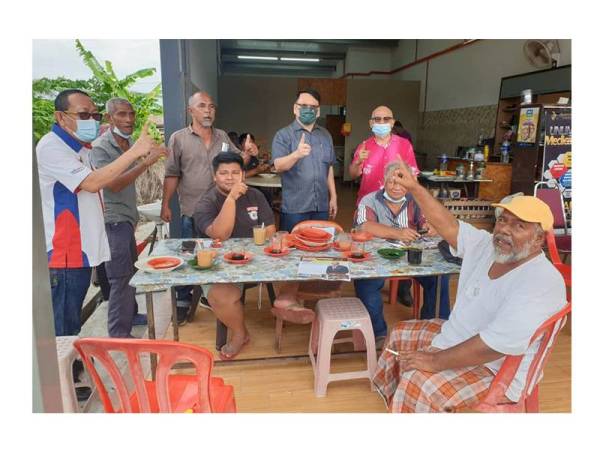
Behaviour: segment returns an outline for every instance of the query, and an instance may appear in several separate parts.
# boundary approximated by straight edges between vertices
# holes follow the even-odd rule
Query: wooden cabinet
[[[331,105],[346,106],[346,79],[334,79],[312,78],[298,78],[298,90],[309,88],[317,90],[321,97],[320,105]]]
[[[478,194],[478,198],[492,202],[498,202],[503,198],[511,193],[511,188],[513,167],[510,164],[494,162],[487,162],[483,178],[494,180],[490,183],[480,183]]]

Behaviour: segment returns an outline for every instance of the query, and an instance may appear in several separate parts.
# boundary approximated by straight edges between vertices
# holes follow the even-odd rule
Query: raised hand
[[[229,197],[236,201],[247,192],[248,187],[245,183],[241,182],[239,182],[233,186],[228,196]]]
[[[400,158],[398,161],[399,167],[393,174],[394,179],[398,181],[401,186],[402,186],[409,191],[420,185],[419,184],[410,166],[409,166]]]
[[[311,146],[307,143],[305,143],[305,133],[302,133],[302,135],[300,141],[296,150],[297,154],[302,158],[306,157],[307,156],[311,153]]]
[[[144,163],[147,168],[153,165],[157,161],[162,158],[167,157],[169,153],[169,149],[163,146],[155,145],[151,150],[149,154],[145,157]]]
[[[131,151],[138,157],[147,156],[153,148],[156,147],[156,143],[150,134],[148,130],[150,123],[148,120],[143,126],[140,135],[134,144],[129,151]]]
[[[359,161],[361,163],[367,159],[369,155],[369,151],[366,148],[365,142],[363,141],[361,145],[360,145],[358,149]]]

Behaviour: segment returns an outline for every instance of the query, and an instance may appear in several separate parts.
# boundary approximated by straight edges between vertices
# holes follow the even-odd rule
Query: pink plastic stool
[[[314,385],[315,395],[322,398],[326,395],[327,385],[331,381],[365,378],[372,380],[376,367],[376,350],[374,334],[368,312],[360,300],[354,297],[321,299],[315,307],[316,317],[312,325],[308,351],[312,366],[315,379]],[[330,374],[330,367],[331,350],[334,343],[353,342],[355,351],[367,350],[367,370]],[[337,332],[344,330],[352,330],[353,338],[334,339]],[[375,389],[371,381],[371,390]],[[315,361],[315,351],[318,355]]]

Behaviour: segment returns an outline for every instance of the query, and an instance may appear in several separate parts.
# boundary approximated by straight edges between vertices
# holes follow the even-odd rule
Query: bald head
[[[381,105],[374,109],[369,120],[369,126],[375,135],[377,139],[381,139],[385,140],[388,139],[391,132],[394,121],[393,113],[391,109],[386,106]]]
[[[389,107],[382,105],[374,109],[371,115],[371,118],[376,117],[391,117],[393,120],[393,113],[392,111]]]

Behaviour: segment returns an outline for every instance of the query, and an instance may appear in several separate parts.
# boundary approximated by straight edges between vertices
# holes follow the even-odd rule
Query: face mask
[[[77,129],[74,134],[80,141],[89,143],[96,139],[98,135],[99,131],[99,122],[93,119],[83,120],[76,120],[77,125]]]
[[[305,125],[309,125],[315,122],[317,114],[315,109],[310,108],[300,108],[299,119],[300,122]]]
[[[385,190],[383,194],[384,198],[392,203],[397,204],[404,202],[406,198],[405,196],[397,200],[394,199],[389,196]]]
[[[120,129],[118,129],[115,125],[112,130],[115,134],[125,139],[129,139],[131,136],[131,134],[127,134],[123,133]]]
[[[391,125],[389,124],[374,124],[371,129],[374,134],[379,137],[383,137],[391,133]]]

